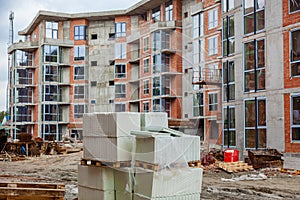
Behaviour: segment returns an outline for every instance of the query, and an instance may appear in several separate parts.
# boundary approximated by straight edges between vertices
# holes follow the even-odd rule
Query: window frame
[[[161,77],[159,76],[155,77],[153,77],[152,82],[152,95],[155,96],[160,96],[162,92],[161,89],[161,83],[162,85],[161,81]]]
[[[204,16],[203,12],[200,12],[194,15],[192,15],[192,23],[193,37],[194,39],[199,37],[204,36]]]
[[[115,107],[114,105],[115,109],[115,112],[122,112],[126,112],[126,103],[115,103]],[[121,106],[121,110],[119,111],[117,111],[116,107],[118,106]]]
[[[74,40],[86,40],[87,36],[87,26],[85,25],[77,25],[75,26],[74,27]]]
[[[218,94],[220,93],[216,92],[209,92],[208,95],[208,109],[210,112],[213,111],[218,111]]]
[[[266,39],[264,38],[260,38],[256,39],[243,43],[243,68],[244,92],[246,93],[250,93],[254,92],[265,91],[266,89],[266,76],[264,79],[264,87],[263,89],[259,89],[259,82],[258,84],[259,79],[258,79],[257,75],[259,75],[258,71],[264,71],[264,76],[265,76],[266,72]],[[253,43],[254,45],[253,58],[254,56],[254,64],[253,69],[246,69],[247,65],[246,58],[246,44],[250,44],[248,43]],[[264,65],[265,66],[261,67],[258,65],[259,59],[258,54],[259,56],[258,42],[261,42],[259,41],[264,41]],[[250,73],[253,71],[254,73],[254,89],[251,89],[247,90],[246,86],[247,82],[246,77],[246,73]],[[259,73],[262,74],[263,74],[263,73]]]
[[[78,45],[80,46],[74,46],[74,61],[85,61],[86,59],[86,46],[82,45]],[[83,56],[82,54],[83,52]]]
[[[86,112],[86,105],[84,104],[73,104],[73,112],[74,110],[73,114],[73,118],[78,119],[83,118],[83,114]],[[83,111],[82,113],[77,112],[80,110],[84,110]],[[79,109],[79,106],[82,107],[84,108],[82,109],[83,108]]]
[[[85,80],[85,74],[86,74],[85,70],[85,66],[83,65],[75,65],[74,68],[74,80]],[[82,72],[82,69],[80,68],[83,68],[83,74],[80,74],[76,73],[78,68],[79,68],[79,71],[77,72]]]
[[[204,102],[204,93],[200,91],[196,91],[198,92],[193,93],[193,103],[192,107],[193,111],[193,116],[196,117],[200,116],[204,116],[204,107],[205,109]],[[200,115],[196,115],[195,109],[198,109],[198,114]],[[198,100],[197,102],[197,106],[195,103],[196,103],[196,99]],[[199,94],[200,96],[200,97],[198,96]]]
[[[126,85],[126,83],[117,83],[114,85],[115,89],[115,98],[126,98],[126,88],[127,90]],[[120,87],[120,92],[117,92],[117,87]]]
[[[232,56],[235,52],[235,27],[234,15],[229,15],[231,16],[227,16],[222,19],[222,24],[223,22],[222,29],[222,53],[223,57]],[[230,19],[232,18],[233,20],[233,33],[231,33],[231,23]],[[233,48],[232,53],[230,48],[232,43],[233,43]],[[225,30],[225,26],[226,28],[228,30]],[[226,23],[226,27],[224,24]],[[226,54],[225,52],[226,49]],[[225,21],[226,19],[226,22]]]
[[[156,22],[161,21],[161,12],[160,5],[159,7],[152,9],[151,20],[152,18],[153,22]]]
[[[293,66],[294,64],[297,68],[300,67],[300,44],[299,47],[299,58],[298,60],[294,60],[293,51],[294,50],[293,47],[293,38],[292,36],[293,32],[299,32],[299,42],[300,40],[300,28],[295,28],[297,29],[291,29],[289,34],[290,40],[290,77],[300,77],[300,73],[299,71],[298,75],[293,75],[294,69],[293,71]]]
[[[300,129],[300,121],[298,122],[299,124],[294,123],[295,118],[294,115],[294,98],[300,98],[300,93],[291,93],[290,96],[290,120],[291,118],[290,123],[290,141],[293,143],[300,143],[300,138],[299,140],[295,139],[294,141],[293,137],[293,129]],[[300,112],[297,113],[300,114]],[[298,116],[299,117],[300,119],[300,116]],[[299,109],[298,111],[300,111]],[[298,120],[300,120],[299,118]]]
[[[127,23],[125,22],[116,22],[115,25],[115,37],[118,38],[122,37],[126,37],[127,33],[126,30],[127,32]]]
[[[148,52],[150,49],[150,36],[147,36],[143,38],[143,52]]]
[[[208,38],[208,55],[211,56],[218,54],[218,44],[219,46],[218,41],[218,36],[219,35]],[[211,44],[213,44],[213,47],[211,47]]]
[[[170,1],[166,3],[165,6],[165,21],[172,21],[173,19],[173,6],[172,1]]]
[[[148,58],[143,59],[143,63],[144,73],[146,73],[150,72],[150,57],[146,57]],[[148,60],[147,62],[145,61]]]
[[[127,54],[126,56],[127,52],[126,53],[127,49],[127,43],[116,43],[115,46],[115,59],[125,59],[127,58]]]
[[[214,8],[214,9],[208,11],[208,30],[212,29],[217,27],[219,23],[218,8]]]
[[[126,64],[122,63],[117,63],[116,65],[115,63],[114,72],[114,76],[116,79],[120,79],[128,77],[127,76],[127,71],[126,67],[127,68]],[[117,70],[118,72],[117,67],[120,67],[120,69],[118,73]]]
[[[237,140],[236,135],[237,137],[236,130],[236,116],[235,112],[236,108],[235,106],[226,106],[228,107],[223,107],[223,147],[231,148],[236,147],[237,143]],[[227,112],[231,109],[233,109],[234,115],[234,120],[233,118],[234,123],[234,127],[231,126],[232,116],[231,117],[231,112]],[[231,132],[234,132],[234,144],[236,145],[231,145],[231,142],[228,143],[228,141],[231,141]],[[225,139],[225,130],[227,133],[227,141]],[[225,140],[227,144],[226,146],[225,142]],[[227,118],[227,122],[226,124],[226,120]],[[226,109],[227,111],[225,111]]]
[[[145,101],[147,102],[143,102],[143,112],[145,113],[150,112],[150,101]],[[149,109],[144,109],[147,107]],[[147,106],[146,107],[146,105],[147,105]]]
[[[223,13],[228,12],[234,9],[235,8],[234,1],[235,0],[222,0],[222,11]],[[233,3],[233,7],[230,7],[230,3]]]
[[[59,75],[59,71],[58,66],[54,65],[43,65],[43,78],[44,82],[58,82]],[[48,80],[51,78],[52,78],[52,80]]]
[[[234,60],[228,60],[222,63],[222,70],[223,76],[222,74],[223,94],[223,101],[228,102],[235,100],[235,64]],[[230,87],[234,86],[234,95],[232,99],[231,97],[231,92]],[[230,69],[231,66],[234,68],[232,69]],[[225,69],[225,65],[226,63],[226,68],[228,69]],[[234,64],[233,65],[229,65],[232,64]],[[232,74],[233,76],[233,77],[231,76]]]
[[[74,85],[74,93],[73,95],[74,99],[85,99],[86,88],[85,85]],[[82,87],[83,89],[82,93],[81,94]],[[77,92],[78,90],[78,94]]]
[[[250,98],[244,99],[244,148],[247,149],[263,149],[267,148],[268,144],[267,139],[268,134],[267,133],[267,98],[265,97],[253,97],[255,98]],[[247,115],[246,108],[246,102],[249,101],[254,101],[255,105],[254,111],[255,122],[254,126],[246,126],[247,121],[246,118],[246,113]],[[246,134],[247,134],[246,130],[255,130],[256,132],[255,139],[256,147],[254,148],[250,148],[246,147],[246,138],[247,140]],[[262,100],[265,101],[265,124],[264,126],[260,126],[258,123],[259,119],[258,120],[259,113],[259,109],[258,102]],[[258,142],[257,139],[259,136],[259,130],[265,130],[266,132],[266,146],[263,148],[259,148]],[[253,112],[251,111],[250,111],[252,116],[253,116]]]
[[[59,61],[59,46],[51,45],[44,45],[43,48],[43,54],[44,62],[46,63],[50,62],[48,63],[54,62],[52,63],[58,63]],[[51,54],[55,51],[56,49],[56,54]],[[50,57],[50,61],[49,60]]]
[[[296,13],[300,11],[300,1],[299,4],[299,10],[293,11],[291,13],[291,0],[288,0],[288,8],[289,14],[292,14]]]
[[[58,32],[59,26],[57,21],[46,21],[45,24],[45,38],[56,39],[58,39]],[[51,36],[48,36],[48,31],[51,31]],[[56,24],[57,28],[56,30],[55,26],[53,29],[54,24]],[[52,27],[48,28],[48,26],[49,25]]]
[[[264,1],[264,5],[263,9],[256,9],[257,1],[261,1],[259,0],[253,0],[254,5],[253,7],[253,11],[246,14],[245,13],[245,1],[247,1],[248,0],[243,0],[242,4],[244,5],[242,6],[243,12],[243,33],[245,36],[253,34],[256,34],[264,31],[265,30],[266,22],[266,18],[265,14],[266,14],[265,10],[266,2],[267,1],[263,0]],[[246,33],[246,23],[245,18],[248,16],[252,15],[253,13],[253,21],[254,19],[253,25],[254,23],[253,31]],[[264,27],[262,29],[258,30],[258,26],[256,21],[257,19],[257,13],[261,11],[265,12],[264,13]],[[256,25],[257,27],[254,26]]]
[[[143,81],[143,94],[145,95],[149,95],[150,93],[150,80],[148,79],[144,80]]]

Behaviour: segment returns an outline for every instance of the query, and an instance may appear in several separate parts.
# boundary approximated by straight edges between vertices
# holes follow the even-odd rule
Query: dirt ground
[[[300,192],[299,188],[300,182],[300,176],[292,176],[294,175],[280,173],[275,170],[265,170],[239,173],[229,174],[221,170],[212,170],[204,171],[201,199],[206,200],[210,199],[223,200],[228,199],[232,200],[245,199],[261,200],[270,199],[300,199]],[[0,162],[0,181],[16,181],[39,182],[61,183],[65,183],[67,191],[65,200],[74,200],[77,196],[77,167],[82,156],[82,152],[72,154],[51,156],[44,156],[33,158],[29,158],[25,161],[5,162]],[[239,180],[251,175],[256,180]]]

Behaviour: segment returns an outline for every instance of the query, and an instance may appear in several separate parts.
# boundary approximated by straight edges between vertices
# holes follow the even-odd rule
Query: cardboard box
[[[111,113],[90,113],[84,114],[83,121],[83,137],[87,136],[108,137],[123,137],[130,136],[130,131],[134,130],[138,131],[141,130],[140,113],[126,112],[115,113],[109,112]]]
[[[155,198],[164,197],[185,195],[197,193],[201,193],[202,182],[203,168],[175,168],[173,169],[167,169],[156,171],[147,170],[141,169],[137,169],[135,176],[135,180],[134,193],[148,198]]]
[[[135,141],[133,136],[123,137],[114,138],[96,137],[91,136],[87,137],[87,136],[83,138],[84,149],[83,150],[83,158],[86,159],[114,162],[121,161],[131,161],[132,159],[132,152],[134,144]]]
[[[115,200],[115,191],[107,191],[99,190],[82,186],[78,186],[78,200]]]
[[[107,190],[115,190],[114,175],[114,170],[111,168],[106,167],[102,167],[86,166],[78,165],[78,185],[80,186],[87,187],[93,189],[102,190],[106,191]]]
[[[200,137],[196,136],[183,135],[179,137],[174,137],[169,134],[163,133],[148,132],[144,131],[138,132],[131,132],[136,138],[136,145],[135,160],[140,161],[156,164],[163,168],[163,167],[168,166],[172,164],[179,163],[186,163],[192,161],[200,160]]]
[[[194,193],[196,194],[191,194],[176,196],[163,197],[155,198],[150,198],[136,194],[134,194],[133,199],[134,200],[200,200],[200,195],[201,197],[200,193]]]

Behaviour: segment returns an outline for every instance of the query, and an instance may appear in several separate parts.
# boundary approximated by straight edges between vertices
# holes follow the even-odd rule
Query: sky
[[[8,71],[8,62],[7,50],[9,38],[9,17],[10,11],[14,11],[14,42],[18,41],[24,37],[18,37],[18,31],[24,30],[31,22],[37,14],[39,10],[43,10],[60,12],[73,13],[90,12],[94,12],[112,10],[119,10],[128,8],[141,0],[85,0],[87,1],[79,0],[14,0],[10,1],[6,0],[0,0],[0,58],[0,96],[0,111],[6,111],[6,94]]]

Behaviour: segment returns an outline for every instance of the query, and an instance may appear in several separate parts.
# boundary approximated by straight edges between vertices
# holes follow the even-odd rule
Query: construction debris
[[[248,174],[239,176],[241,177],[236,177],[229,179],[221,178],[222,181],[227,182],[245,181],[251,181],[260,180],[264,180],[268,178],[267,176],[261,173],[257,174],[259,175],[253,174]]]
[[[266,149],[264,150],[250,150],[248,151],[248,155],[250,163],[254,168],[255,169],[265,168],[272,167],[277,167],[282,168],[283,166],[283,161],[282,157],[284,155],[282,154],[275,149]]]
[[[234,172],[250,171],[253,170],[253,167],[242,161],[237,161],[239,162],[221,162],[219,163],[219,167],[227,172],[231,173]]]

